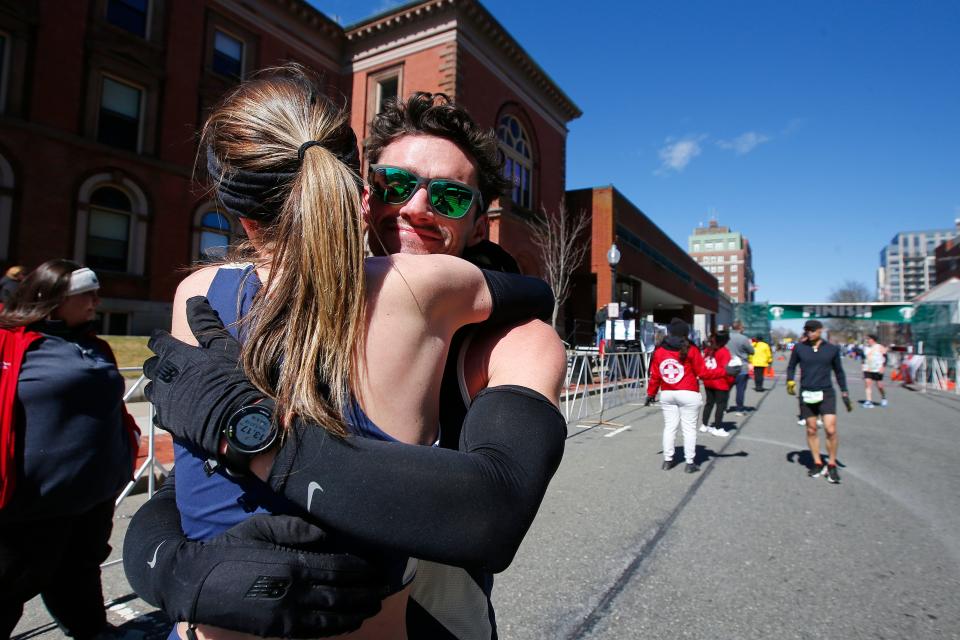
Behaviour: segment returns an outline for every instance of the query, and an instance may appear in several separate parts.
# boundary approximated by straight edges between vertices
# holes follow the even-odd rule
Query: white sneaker
[[[874,403],[870,401],[864,401],[862,405],[864,409],[865,408],[874,408]]]
[[[718,437],[729,437],[729,432],[724,429],[720,428],[711,428],[710,431],[711,434]]]
[[[802,426],[806,425],[806,421],[802,418],[797,420],[797,424]]]
[[[888,406],[888,402],[885,398],[881,400],[880,405],[882,407],[886,407]]]
[[[706,433],[711,430],[709,426],[705,424],[701,424],[700,428],[699,426],[699,431],[702,433]]]

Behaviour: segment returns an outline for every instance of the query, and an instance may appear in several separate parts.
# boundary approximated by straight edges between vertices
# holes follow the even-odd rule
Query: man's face
[[[807,331],[807,335],[810,342],[815,342],[819,340],[822,332],[822,328],[818,328],[811,331]]]
[[[875,345],[876,343],[877,342],[873,339],[868,337],[866,340],[866,342],[867,346],[871,347]]]
[[[484,239],[486,234],[487,216],[478,216],[479,202],[462,219],[451,219],[438,214],[431,208],[426,188],[419,188],[407,202],[397,205],[385,204],[376,196],[365,192],[369,200],[369,243],[372,254],[380,256],[397,253],[462,255],[464,249]],[[428,135],[406,135],[385,146],[376,164],[399,167],[424,178],[447,178],[478,188],[478,175],[475,163],[454,143],[446,139]]]

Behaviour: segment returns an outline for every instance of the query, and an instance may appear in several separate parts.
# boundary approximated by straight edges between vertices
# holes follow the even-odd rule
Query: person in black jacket
[[[837,466],[838,435],[837,430],[836,395],[831,380],[831,372],[835,376],[840,387],[843,401],[848,411],[853,409],[849,399],[846,378],[842,366],[840,348],[822,338],[822,323],[816,320],[808,320],[804,326],[806,340],[799,342],[792,351],[787,370],[787,393],[796,395],[795,371],[798,364],[802,371],[799,402],[801,419],[806,421],[807,440],[812,457],[813,465],[807,474],[813,478],[824,477],[831,483],[836,484],[840,482]],[[828,461],[824,466],[820,453],[818,430],[818,417],[822,418],[827,441]]]
[[[25,268],[20,265],[15,265],[8,268],[4,275],[0,280],[0,305],[6,305],[19,286],[23,279],[25,274]]]
[[[15,466],[0,465],[4,472],[16,475],[3,477],[5,502],[0,509],[0,637],[9,638],[22,613],[24,603],[38,594],[65,634],[82,639],[109,635],[100,580],[100,563],[108,557],[115,497],[130,479],[139,435],[123,403],[124,383],[108,344],[92,335],[91,326],[99,300],[97,278],[93,271],[68,260],[51,260],[40,266],[27,277],[0,315],[0,331],[5,343],[16,336],[29,340],[18,371],[6,368],[2,375],[17,375],[14,398],[5,395],[1,409],[15,428],[15,440],[0,443],[5,458],[15,452]]]

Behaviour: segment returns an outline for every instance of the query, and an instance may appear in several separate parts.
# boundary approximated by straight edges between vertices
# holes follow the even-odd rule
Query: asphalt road
[[[703,471],[685,475],[682,464],[667,472],[660,470],[662,418],[657,407],[624,406],[604,416],[619,425],[583,427],[571,424],[565,457],[537,518],[511,568],[497,578],[494,597],[502,639],[718,638],[960,638],[960,466],[960,397],[913,392],[894,386],[889,390],[890,406],[839,415],[841,485],[807,478],[804,430],[796,422],[796,400],[786,395],[781,375],[764,394],[747,391],[747,403],[757,410],[726,418],[733,435],[727,440],[700,433],[697,455]],[[165,637],[163,617],[130,593],[119,566],[104,569],[105,594],[113,603],[110,620],[130,631],[129,637]],[[58,638],[40,601],[33,600],[16,632],[24,637]],[[118,511],[115,549],[139,497],[134,497]],[[864,397],[857,367],[847,363],[853,399]]]

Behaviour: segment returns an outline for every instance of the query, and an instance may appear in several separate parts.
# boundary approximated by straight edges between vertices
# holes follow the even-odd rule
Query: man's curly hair
[[[373,119],[370,135],[365,142],[365,153],[369,163],[376,163],[385,147],[403,135],[432,135],[450,140],[458,145],[477,164],[479,189],[482,196],[484,210],[477,215],[483,215],[493,199],[500,197],[511,183],[502,174],[502,161],[494,132],[480,127],[464,109],[454,103],[443,93],[416,92],[405,101],[396,98],[387,102],[384,109]]]

